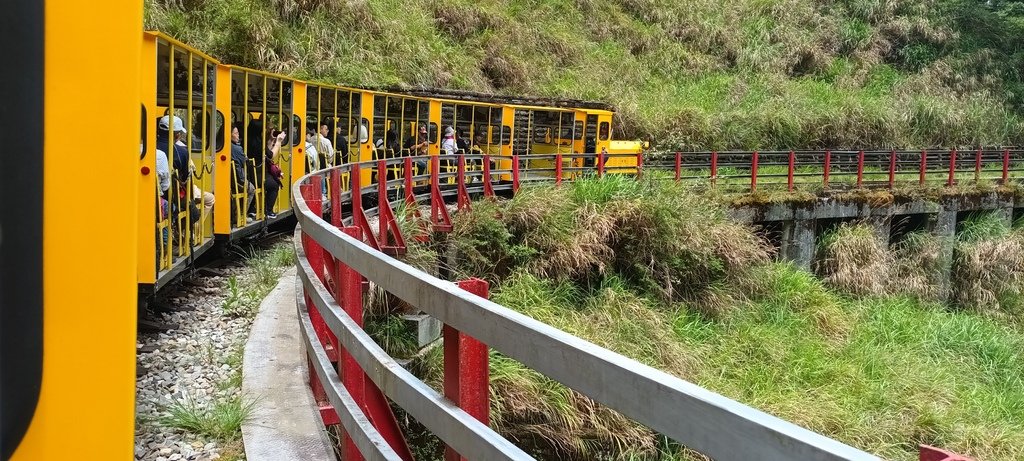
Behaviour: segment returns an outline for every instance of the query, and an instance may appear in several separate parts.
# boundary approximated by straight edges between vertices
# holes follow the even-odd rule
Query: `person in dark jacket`
[[[241,144],[239,126],[233,126],[231,133],[231,155],[233,180],[235,188],[232,192],[244,190],[246,194],[245,209],[248,210],[252,205],[255,195],[255,186],[246,174],[248,162],[247,158]],[[235,218],[235,213],[233,212],[231,217]],[[233,208],[235,204],[233,200],[232,204]]]

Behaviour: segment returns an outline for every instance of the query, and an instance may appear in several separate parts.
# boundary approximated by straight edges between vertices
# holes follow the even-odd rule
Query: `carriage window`
[[[438,126],[435,122],[431,122],[428,127],[428,137],[431,144],[436,144],[438,141]]]
[[[501,144],[506,145],[511,145],[512,131],[511,126],[503,125],[501,129]]]
[[[223,114],[219,110],[215,112],[216,142],[215,150],[218,152],[222,151],[226,143],[226,132]]]
[[[303,140],[304,136],[304,131],[301,120],[299,116],[293,114],[291,128],[292,146],[297,146]]]
[[[574,139],[576,140],[580,140],[583,138],[584,130],[584,126],[582,121],[577,120],[575,123],[575,128]]]
[[[146,155],[148,147],[147,144],[147,126],[146,119],[147,121],[146,109],[144,105],[141,105],[141,138],[140,143],[141,149],[140,156],[140,160],[144,159]]]
[[[608,122],[601,122],[599,130],[600,136],[600,140],[605,141],[609,140],[609,134],[610,128]]]

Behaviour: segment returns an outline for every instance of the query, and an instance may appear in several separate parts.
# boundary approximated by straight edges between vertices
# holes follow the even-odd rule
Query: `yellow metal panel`
[[[291,160],[291,180],[284,185],[282,192],[286,189],[290,192],[290,184],[295,182],[304,175],[306,163],[305,141],[306,125],[306,108],[307,84],[300,81],[293,81],[292,104],[292,110],[293,114],[298,115],[300,122],[296,128],[299,132],[299,140],[298,145],[293,148],[293,152]]]
[[[437,137],[437,143],[428,145],[428,154],[435,156],[440,154],[440,147],[443,134],[441,131],[443,127],[441,123],[441,111],[442,101],[438,99],[431,99],[429,105],[429,122],[436,126],[435,136]]]
[[[375,93],[367,90],[362,90],[361,93],[356,93],[361,99],[361,118],[367,120],[367,143],[362,143],[359,147],[359,161],[367,161],[373,159],[373,145],[375,133],[373,133],[373,125],[374,99]],[[364,186],[371,184],[372,174],[372,169],[366,168],[361,171],[361,185]],[[361,119],[358,123],[362,123]]]
[[[139,69],[141,102],[146,110],[146,156],[139,161],[135,175],[138,179],[138,195],[137,228],[138,236],[137,281],[141,284],[152,284],[156,283],[157,251],[155,239],[158,216],[156,210],[157,205],[156,142],[156,118],[159,114],[156,98],[156,63],[157,55],[156,36],[144,33],[141,48],[142,52]],[[149,170],[148,175],[142,172]]]
[[[91,2],[48,1],[45,8],[44,201],[44,347],[42,388],[37,409],[27,434],[12,458],[19,461],[81,459],[131,459],[133,451],[136,285],[138,158],[140,35],[142,4],[137,1],[112,1],[99,8]],[[83,176],[80,163],[68,160],[68,141],[94,139],[97,135],[94,123],[76,123],[89,108],[102,108],[104,125],[118,128],[104,133],[103,146],[118,155],[104,156],[102,181]],[[69,200],[82,195],[83,189],[101,206],[73,206]],[[89,49],[81,48],[82,37],[89,37]],[[103,24],[103,33],[96,33],[96,24]],[[104,264],[98,271],[91,264]]]
[[[219,235],[229,235],[231,230],[231,195],[232,191],[231,156],[232,143],[230,139],[232,124],[231,97],[231,72],[229,66],[217,65],[215,96],[216,108],[224,115],[225,131],[224,149],[217,154],[215,161],[215,188],[214,193],[218,203],[213,209],[214,215],[215,233]]]

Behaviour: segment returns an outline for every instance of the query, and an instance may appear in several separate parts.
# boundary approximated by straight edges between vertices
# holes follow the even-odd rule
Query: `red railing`
[[[489,346],[690,447],[719,459],[876,459],[870,455],[772,417],[574,337],[487,301],[488,285],[475,279],[449,284],[385,256],[405,253],[405,244],[393,206],[404,202],[413,215],[429,205],[431,231],[444,233],[453,230],[446,203],[454,201],[459,208],[469,208],[471,193],[486,197],[519,191],[522,182],[548,181],[558,184],[585,176],[626,173],[749,192],[775,189],[793,191],[913,185],[952,186],[965,179],[1008,184],[1021,170],[1024,151],[980,149],[966,160],[955,151],[832,151],[676,152],[662,155],[610,154],[558,154],[521,157],[459,156],[446,159],[431,157],[424,172],[409,157],[345,165],[307,176],[296,185],[297,264],[302,285],[297,299],[309,356],[310,385],[325,424],[344,425],[343,459],[411,459],[412,455],[388,403],[388,397],[448,443],[445,459],[526,459],[530,457],[489,428],[488,351]],[[443,321],[444,376],[442,393],[437,393],[405,371],[362,331],[363,296],[370,282]],[[330,222],[325,221],[321,181],[329,180]],[[549,168],[530,168],[532,160],[555,160]],[[371,214],[378,218],[376,235],[368,222]],[[374,208],[363,201],[376,192]],[[377,184],[362,186],[367,173]],[[635,159],[632,164],[610,161],[623,158]]]

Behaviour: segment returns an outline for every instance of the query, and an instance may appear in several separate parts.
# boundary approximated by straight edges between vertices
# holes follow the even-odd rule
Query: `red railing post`
[[[405,157],[403,164],[403,175],[405,194],[405,200],[408,206],[412,207],[416,206],[414,191],[413,171],[412,158],[410,157]]]
[[[950,152],[950,157],[949,170],[947,182],[947,186],[953,186],[955,183],[955,177],[957,154],[957,149],[953,148]]]
[[[604,164],[605,160],[603,152],[599,152],[595,155],[597,155],[597,169],[598,177],[602,177],[604,173]]]
[[[352,214],[352,225],[361,229],[366,242],[375,249],[380,250],[380,246],[370,227],[369,222],[365,215],[362,204],[361,167],[359,163],[352,163],[351,166],[350,190]]]
[[[865,153],[863,149],[858,152],[858,161],[857,170],[856,187],[858,188],[862,187],[863,181],[864,168],[865,158]]]
[[[921,444],[919,447],[919,461],[972,461],[972,459],[949,451],[943,450],[927,445]]]
[[[679,181],[681,177],[681,153],[677,151],[675,154],[675,159],[674,166],[675,178],[674,176],[675,181]]]
[[[756,191],[758,171],[758,160],[759,154],[756,149],[752,154],[751,174],[750,191],[752,192]]]
[[[562,177],[562,153],[555,153],[555,184],[560,185]]]
[[[494,193],[491,174],[490,161],[490,156],[485,154],[482,158],[482,164],[484,180],[483,179],[484,193],[484,197],[492,197],[495,195]]]
[[[829,186],[830,173],[831,165],[831,150],[826,150],[825,153],[824,163],[823,180],[823,188],[828,190]]]
[[[336,265],[338,284],[337,296],[336,300],[347,315],[359,326],[363,326],[362,278],[359,273],[339,260]],[[365,408],[365,395],[364,388],[365,374],[359,365],[347,350],[342,348],[340,355],[339,372],[342,383],[357,405],[361,408]],[[363,458],[349,435],[345,432],[342,443],[342,460],[362,460]],[[352,226],[340,228],[343,232],[359,241],[363,240],[362,230],[358,227]]]
[[[489,369],[488,346],[448,325],[444,325],[443,330],[444,380],[444,396],[483,424],[489,425]],[[478,279],[471,279],[458,282],[459,287],[471,293],[487,299],[489,287],[486,281]],[[445,447],[445,461],[457,461],[466,460],[449,447]]]
[[[1005,185],[1008,183],[1008,179],[1010,159],[1009,149],[1004,149],[1003,153],[1002,170],[1002,184]]]
[[[713,188],[716,186],[718,173],[718,151],[712,151],[711,156],[711,164],[710,179],[711,187]]]
[[[331,220],[331,224],[336,227],[340,226],[342,220],[341,201],[340,172],[337,168],[330,171],[329,183],[330,191],[331,211],[332,215]]]
[[[512,155],[512,180],[513,194],[517,193],[520,187],[520,178],[519,159],[518,155]]]
[[[636,176],[638,179],[642,176],[643,164],[643,156],[642,152],[638,152],[636,155],[636,165],[637,171]]]
[[[795,159],[795,152],[792,150],[789,151],[788,162],[787,183],[788,191],[791,192],[794,190],[794,181]]]
[[[919,185],[924,186],[926,182],[927,168],[927,150],[922,149],[921,154],[920,166],[919,175]]]
[[[975,183],[977,184],[980,180],[981,169],[982,163],[982,148],[979,146],[976,152],[975,163]]]
[[[470,206],[470,201],[466,186],[466,163],[464,154],[459,154],[457,158],[457,206],[459,210],[468,209]]]
[[[894,186],[895,181],[896,163],[896,153],[894,149],[890,150],[889,173],[889,187],[891,190]]]

